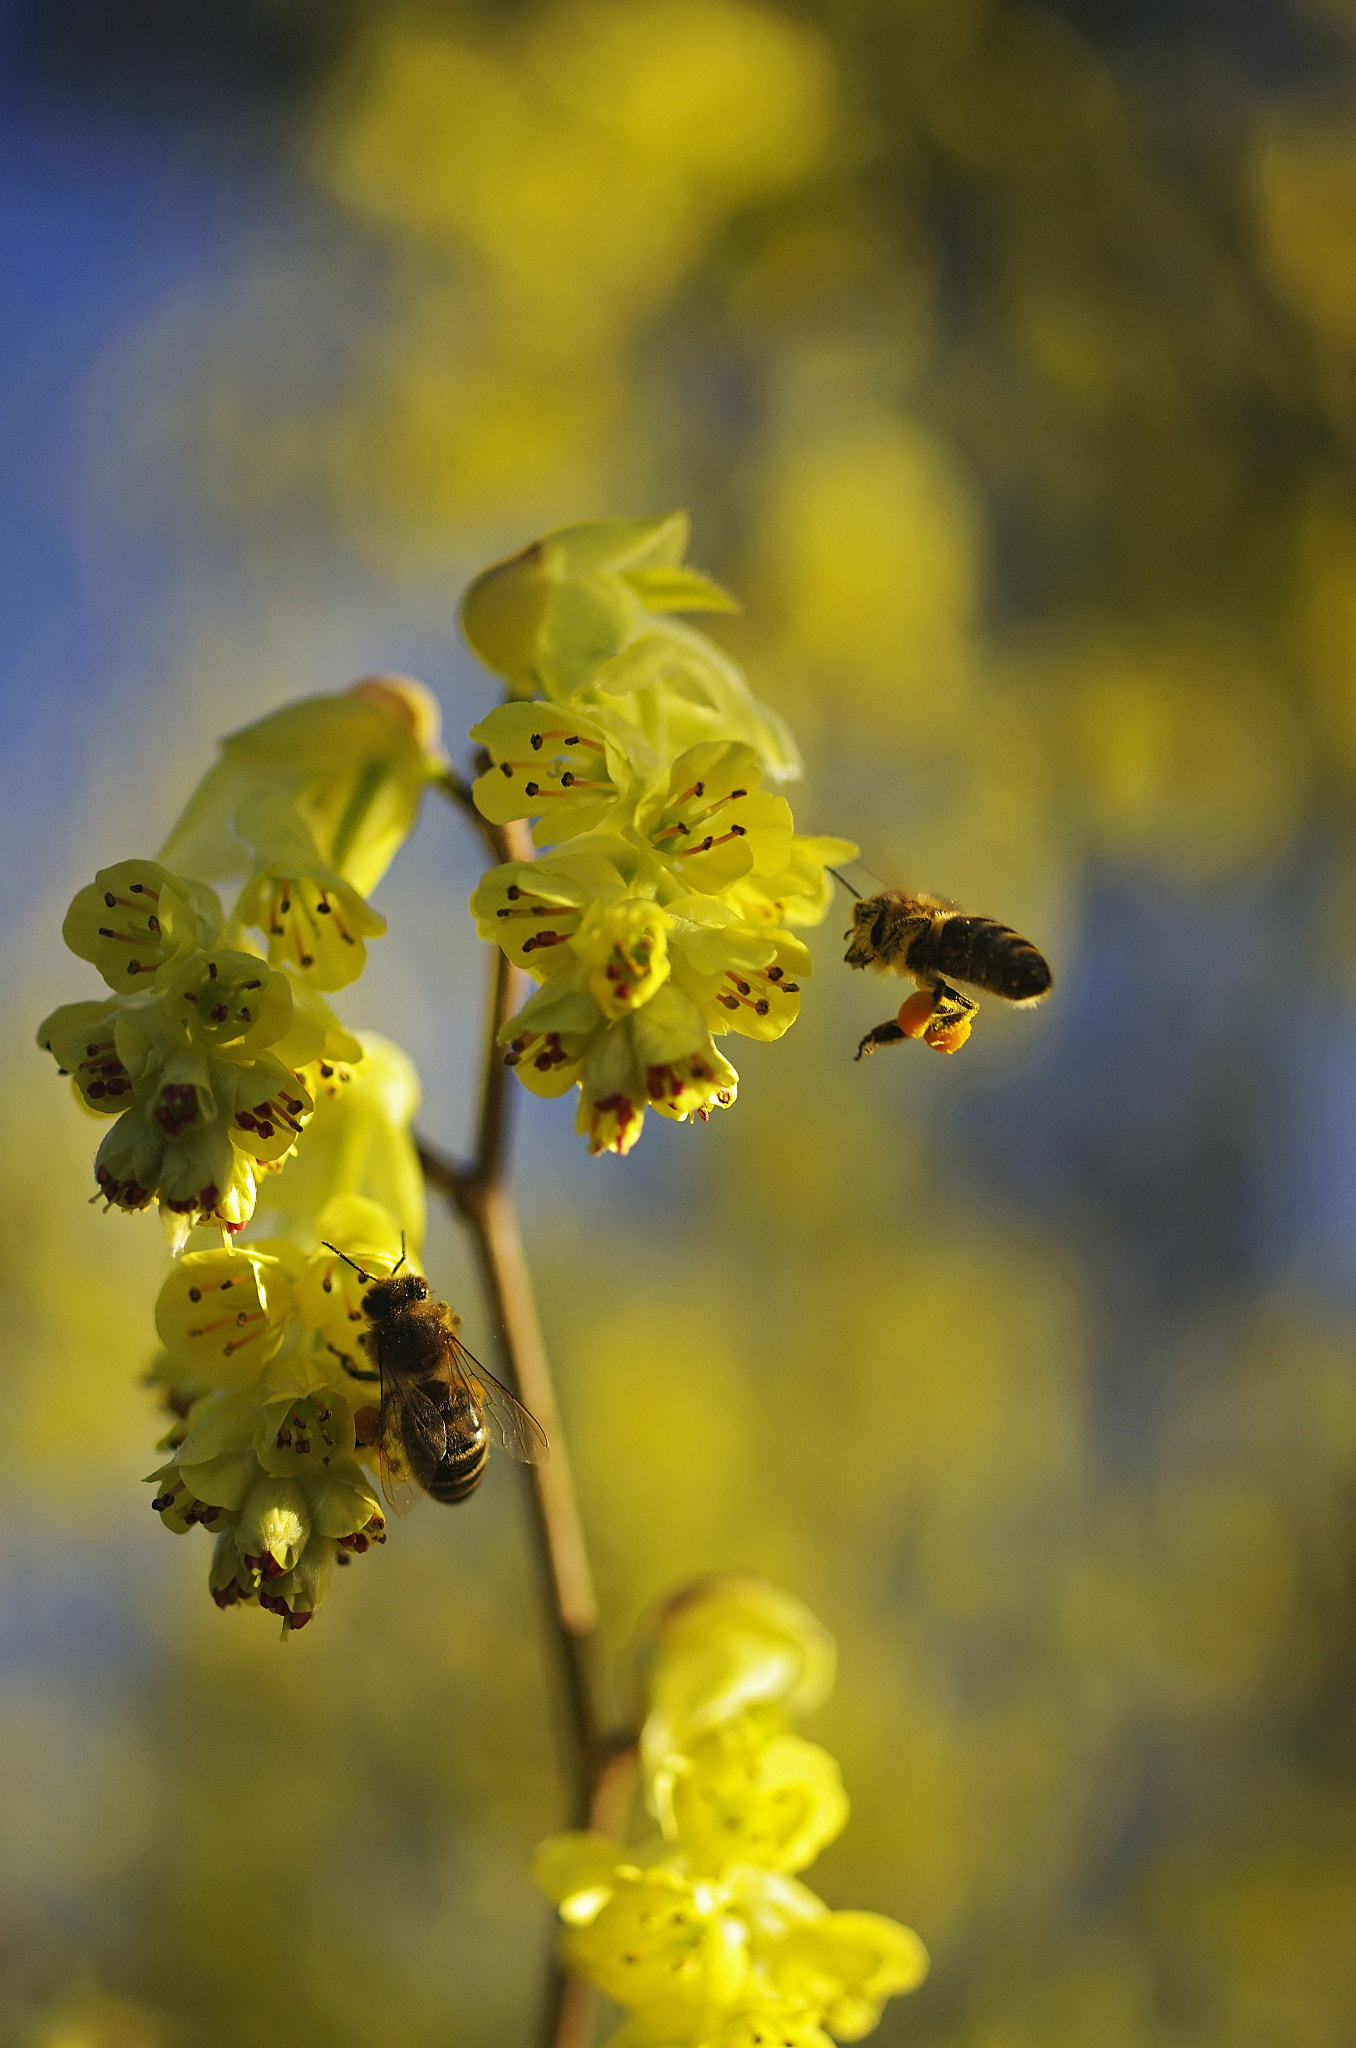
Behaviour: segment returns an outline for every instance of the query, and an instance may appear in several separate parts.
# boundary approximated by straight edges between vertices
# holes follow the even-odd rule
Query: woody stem
[[[445,1195],[470,1236],[484,1297],[495,1332],[504,1378],[542,1426],[550,1443],[550,1459],[526,1469],[532,1542],[546,1614],[556,1653],[570,1825],[619,1831],[634,1781],[632,1739],[615,1733],[603,1701],[596,1598],[554,1386],[510,1186],[511,1097],[497,1035],[524,995],[526,977],[500,952],[493,975],[474,1153],[469,1162],[456,1162],[423,1142],[419,1149],[425,1180]],[[547,2048],[587,2048],[595,2027],[596,2001],[592,1988],[552,1967],[545,2000],[542,2039]],[[527,829],[518,823],[495,827],[474,810],[468,786],[450,768],[438,786],[471,817],[495,863],[533,858]]]

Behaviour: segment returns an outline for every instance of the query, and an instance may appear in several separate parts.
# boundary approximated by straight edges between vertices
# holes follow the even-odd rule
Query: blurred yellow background
[[[855,1815],[813,1875],[830,1904],[876,1908],[917,1926],[935,1960],[925,1989],[886,2012],[882,2048],[1342,2048],[1356,2031],[1356,20],[1348,0],[467,0],[254,0],[214,11],[42,0],[4,30],[0,219],[16,310],[0,357],[12,403],[2,704],[7,878],[2,1244],[10,1450],[0,1521],[0,2039],[30,2048],[482,2048],[526,2039],[547,1928],[525,1858],[562,1813],[516,1475],[504,1462],[455,1516],[427,1506],[337,1586],[314,1628],[284,1650],[265,1616],[211,1609],[203,1537],[167,1538],[139,1486],[159,1425],[140,1387],[163,1252],[155,1224],[85,1207],[94,1137],[31,1042],[38,1017],[93,990],[58,941],[63,907],[98,864],[154,851],[222,729],[375,667],[420,673],[440,694],[453,750],[494,689],[453,637],[456,593],[482,563],[567,520],[691,508],[695,559],[746,603],[718,632],[803,741],[799,827],[854,836],[869,868],[1013,922],[1051,955],[1058,987],[1036,1017],[985,1014],[963,1059],[850,1055],[885,1005],[839,964],[846,905],[821,931],[805,1014],[784,1045],[742,1048],[739,1106],[704,1129],[650,1127],[630,1159],[588,1161],[566,1105],[520,1101],[519,1185],[615,1657],[654,1597],[702,1569],[747,1565],[799,1594],[840,1639],[840,1688],[808,1732],[840,1755]],[[486,964],[464,910],[476,851],[455,817],[430,814],[377,899],[392,929],[342,1014],[402,1041],[420,1062],[430,1136],[466,1134]],[[428,1268],[483,1339],[464,1250],[438,1222]]]

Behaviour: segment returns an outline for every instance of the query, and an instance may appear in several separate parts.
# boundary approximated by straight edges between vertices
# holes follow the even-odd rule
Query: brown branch
[[[561,1728],[571,1824],[621,1834],[633,1795],[637,1768],[634,1737],[615,1732],[604,1698],[599,1659],[598,1610],[560,1415],[509,1182],[510,1094],[497,1034],[519,1005],[528,978],[501,952],[496,953],[473,1159],[462,1166],[421,1141],[419,1154],[426,1180],[446,1196],[470,1234],[483,1293],[492,1318],[503,1376],[540,1423],[552,1447],[548,1462],[527,1469],[533,1550],[556,1653],[562,1707]],[[595,1988],[552,1967],[545,2002],[542,2039],[553,2048],[589,2048],[598,2011]],[[495,862],[532,859],[531,839],[521,822],[498,827],[476,813],[468,784],[450,767],[436,785],[471,819]]]

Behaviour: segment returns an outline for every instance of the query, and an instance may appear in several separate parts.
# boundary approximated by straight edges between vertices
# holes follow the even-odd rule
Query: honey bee
[[[1051,968],[1036,947],[1013,929],[991,918],[963,914],[957,907],[929,894],[887,890],[855,903],[845,963],[856,968],[871,967],[912,977],[919,991],[901,1004],[897,1019],[877,1026],[859,1042],[857,1060],[886,1044],[920,1036],[937,1050],[954,1053],[968,1036],[978,1003],[951,985],[953,980],[969,984],[1021,1008],[1039,1003],[1054,986]]]
[[[474,1359],[455,1335],[461,1320],[446,1302],[431,1300],[427,1280],[412,1272],[399,1276],[405,1257],[403,1242],[401,1259],[388,1278],[373,1277],[330,1243],[325,1246],[371,1283],[361,1302],[369,1327],[359,1339],[375,1369],[365,1371],[339,1353],[345,1371],[356,1380],[380,1383],[380,1406],[376,1432],[383,1493],[392,1507],[405,1514],[415,1502],[414,1486],[447,1505],[468,1498],[483,1477],[492,1436],[514,1459],[530,1464],[546,1461],[550,1450],[543,1430],[515,1396]]]

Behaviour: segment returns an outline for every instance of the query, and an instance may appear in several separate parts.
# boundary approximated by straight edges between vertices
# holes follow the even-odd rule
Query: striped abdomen
[[[430,1448],[412,1425],[402,1429],[402,1444],[414,1479],[434,1500],[451,1505],[471,1495],[483,1476],[489,1453],[489,1439],[481,1412],[464,1389],[450,1390],[440,1381],[427,1382],[422,1391],[446,1412],[446,1453],[436,1461],[430,1454]]]
[[[956,914],[939,917],[911,943],[906,957],[909,970],[923,975],[963,981],[1015,1003],[1036,1001],[1049,992],[1053,979],[1049,965],[1034,945],[1009,927],[988,918]]]

